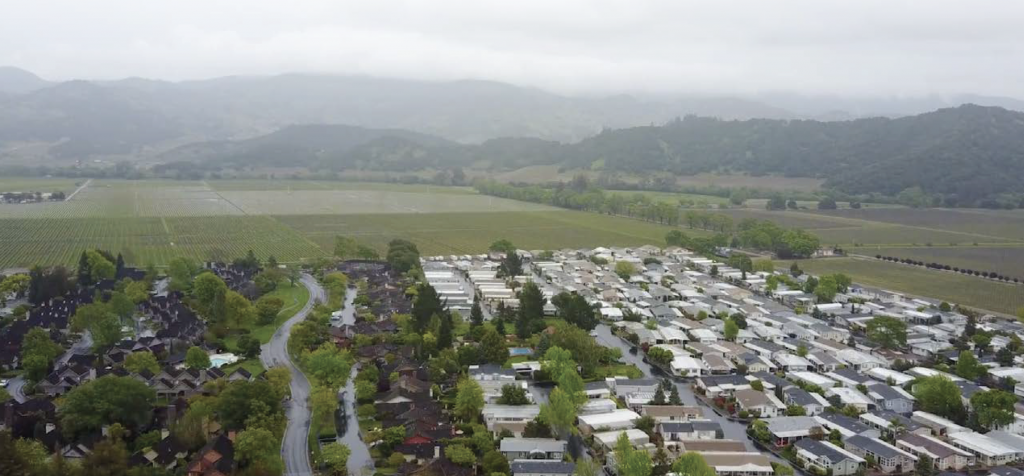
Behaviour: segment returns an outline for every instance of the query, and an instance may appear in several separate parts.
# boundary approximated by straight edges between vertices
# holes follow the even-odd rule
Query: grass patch
[[[275,290],[265,296],[277,297],[283,300],[284,306],[279,313],[276,319],[270,324],[262,326],[255,326],[251,328],[251,336],[259,339],[262,344],[268,343],[274,332],[286,321],[292,317],[305,306],[309,299],[309,292],[306,287],[298,283],[293,286],[286,281],[282,281]]]
[[[1024,285],[1005,284],[984,279],[964,276],[956,273],[930,270],[921,267],[891,263],[873,259],[836,258],[797,261],[799,267],[805,271],[816,275],[836,273],[843,273],[851,277],[855,283],[869,286],[957,303],[971,307],[1012,315],[1024,304]],[[777,269],[788,269],[790,262],[777,262]]]
[[[243,368],[249,372],[255,377],[263,373],[265,369],[258,358],[250,359],[241,360],[233,364],[223,366],[219,368],[227,375],[239,368]]]
[[[600,366],[595,369],[595,380],[603,380],[608,377],[623,376],[630,378],[641,378],[644,374],[639,368],[632,364],[610,364],[608,365]]]

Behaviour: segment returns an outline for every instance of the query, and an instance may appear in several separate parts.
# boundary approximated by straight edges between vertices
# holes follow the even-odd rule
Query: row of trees
[[[875,258],[881,260],[897,263],[926,267],[930,269],[951,271],[963,274],[976,276],[1008,282],[1019,283],[1020,278],[1006,276],[993,271],[982,271],[948,265],[935,262],[927,262],[916,260],[876,254]]]
[[[677,225],[680,220],[679,206],[666,202],[652,199],[647,195],[640,193],[629,195],[618,193],[611,193],[585,184],[574,186],[575,181],[569,184],[559,184],[554,187],[544,187],[535,185],[521,186],[506,184],[493,181],[481,181],[473,184],[477,191],[483,194],[523,201],[546,204],[557,207],[631,217],[668,225]]]

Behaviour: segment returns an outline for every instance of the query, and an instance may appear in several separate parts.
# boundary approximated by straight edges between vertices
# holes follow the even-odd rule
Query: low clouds
[[[1024,3],[1000,1],[715,1],[497,1],[463,0],[342,2],[327,0],[282,2],[226,0],[210,1],[139,2],[134,0],[44,1],[0,5],[0,63],[27,68],[49,79],[143,77],[180,80],[220,76],[315,72],[442,80],[465,79],[496,80],[572,94],[752,94],[768,91],[793,91],[807,94],[872,95],[909,95],[971,93],[1024,97],[1024,8]]]

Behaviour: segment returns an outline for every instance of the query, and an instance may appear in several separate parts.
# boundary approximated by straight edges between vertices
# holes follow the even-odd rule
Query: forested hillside
[[[1019,195],[1024,193],[1024,114],[999,108],[968,105],[900,119],[875,118],[843,122],[768,120],[729,121],[691,116],[664,125],[608,130],[572,145],[529,138],[497,138],[478,145],[466,145],[405,131],[347,128],[342,126],[294,128],[265,137],[238,143],[196,144],[185,149],[207,150],[194,154],[229,165],[251,164],[260,165],[304,165],[323,170],[364,169],[393,171],[478,166],[508,170],[536,164],[556,164],[570,169],[603,170],[642,174],[668,172],[682,175],[715,172],[824,178],[826,187],[851,195],[911,195],[919,205],[984,206],[1020,205]]]

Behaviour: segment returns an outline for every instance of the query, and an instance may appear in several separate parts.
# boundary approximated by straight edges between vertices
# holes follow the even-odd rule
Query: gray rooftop
[[[511,463],[511,469],[513,474],[528,474],[533,473],[556,474],[573,474],[576,464],[568,462],[548,460],[516,460]]]
[[[811,438],[805,438],[797,441],[794,445],[798,448],[807,451],[819,457],[824,457],[829,460],[832,464],[836,464],[842,461],[851,458],[841,452],[818,441]]]

